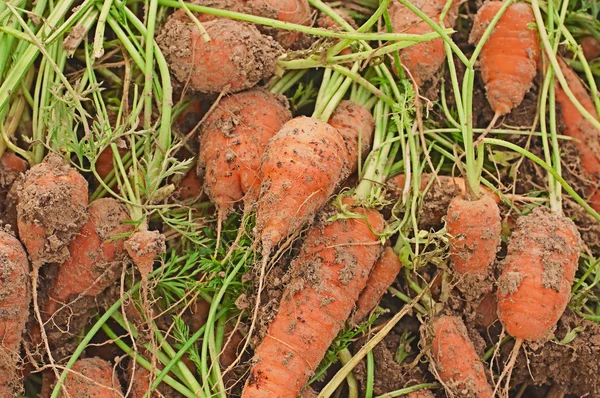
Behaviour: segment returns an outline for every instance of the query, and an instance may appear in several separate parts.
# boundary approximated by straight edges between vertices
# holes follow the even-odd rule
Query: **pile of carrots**
[[[355,396],[356,377],[366,395],[373,396],[373,351],[373,345],[383,344],[379,332],[398,333],[401,315],[420,323],[415,338],[397,349],[398,365],[419,375],[393,394],[413,397],[491,397],[513,394],[512,372],[523,363],[519,353],[523,347],[533,350],[552,341],[557,324],[569,307],[573,284],[579,281],[581,258],[593,258],[574,221],[563,214],[559,141],[548,139],[545,126],[540,133],[547,169],[548,200],[536,198],[523,207],[507,190],[496,187],[493,169],[482,164],[498,125],[547,79],[552,82],[548,97],[579,155],[588,188],[580,192],[588,212],[600,211],[600,101],[564,58],[555,55],[551,62],[538,27],[540,10],[534,3],[487,0],[475,12],[466,47],[477,48],[478,59],[462,74],[480,76],[492,116],[486,126],[473,126],[473,104],[462,104],[458,84],[448,85],[456,71],[450,43],[439,37],[388,52],[371,64],[369,36],[359,25],[369,20],[367,2],[344,2],[334,17],[328,2],[300,0],[194,1],[164,15],[146,52],[159,51],[158,62],[165,61],[175,91],[188,100],[195,126],[179,132],[180,158],[194,158],[160,185],[165,194],[154,201],[136,203],[128,198],[143,197],[149,184],[142,179],[133,138],[122,146],[103,146],[91,167],[56,150],[37,163],[14,143],[0,156],[0,398],[22,395],[33,374],[44,374],[40,396],[140,397],[169,395],[204,396],[225,383],[232,396],[293,398],[330,393],[330,383],[345,379],[349,387],[336,386],[339,396]],[[440,0],[407,2],[393,0],[379,10],[380,24],[371,23],[372,34],[420,35],[448,28],[464,29],[460,2]],[[102,326],[123,334],[103,340],[119,354],[101,358],[77,347],[117,299],[121,310]],[[450,87],[461,112],[444,111],[441,121],[427,120],[422,94],[440,86]],[[167,256],[192,256],[197,248],[198,262],[182,271],[194,283],[180,284],[167,293],[159,278],[171,278]],[[201,244],[179,245],[186,237],[165,214],[174,208],[207,239]],[[223,311],[221,285],[228,281],[238,295],[236,316]],[[218,337],[206,333],[173,364],[168,364],[189,337],[213,325],[218,324]],[[445,128],[422,130],[436,122],[472,136],[443,147]],[[154,145],[154,126],[147,119],[139,146]],[[313,83],[322,87],[307,102],[315,106],[296,105]],[[581,44],[586,57],[598,58],[590,35]],[[276,310],[263,320],[258,317],[266,297]],[[245,276],[230,282],[238,260],[244,262]],[[154,392],[154,377],[169,366],[171,370]],[[187,391],[190,375],[202,380],[198,391]],[[205,370],[199,363],[216,354],[220,359]],[[462,159],[472,155],[478,169],[474,174]],[[282,70],[302,59],[311,68]],[[164,322],[179,335],[161,336]],[[359,38],[350,40],[335,34],[346,30]],[[160,307],[177,295],[174,310]],[[341,358],[342,365],[322,368],[334,358]],[[403,363],[401,348],[415,361]],[[316,40],[310,33],[326,32],[325,38]],[[185,313],[188,324],[174,324]],[[172,123],[182,127],[185,113]],[[214,252],[204,242],[215,238]],[[400,98],[411,104],[401,109]],[[264,25],[249,23],[257,17]]]

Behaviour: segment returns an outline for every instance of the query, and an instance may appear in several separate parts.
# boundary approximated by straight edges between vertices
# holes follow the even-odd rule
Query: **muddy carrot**
[[[108,398],[118,398],[123,396],[119,382],[116,373],[111,365],[107,362],[98,358],[89,358],[78,360],[73,366],[72,371],[68,374],[60,394],[61,398],[65,398],[69,396]]]

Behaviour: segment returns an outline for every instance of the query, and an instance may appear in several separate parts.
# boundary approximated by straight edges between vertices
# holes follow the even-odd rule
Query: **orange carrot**
[[[88,207],[89,217],[88,221],[69,245],[70,259],[60,265],[49,292],[50,299],[46,307],[46,314],[50,315],[55,312],[59,304],[66,305],[73,296],[82,295],[94,297],[98,295],[114,282],[122,270],[121,263],[125,258],[124,239],[118,237],[131,231],[132,225],[122,224],[129,219],[125,208],[117,201],[111,198],[94,200]]]
[[[488,101],[495,113],[494,119],[489,126],[493,126],[498,117],[506,114],[521,103],[526,93],[532,86],[540,56],[540,40],[536,29],[531,27],[536,22],[531,6],[526,3],[513,3],[508,7],[495,26],[483,47],[479,58],[483,80],[485,84]],[[488,25],[501,9],[503,2],[499,1],[487,1],[479,10],[475,17],[469,41],[474,44],[479,41]]]
[[[498,312],[500,320],[508,333],[518,339],[530,341],[543,341],[549,338],[558,320],[563,313],[570,298],[570,290],[577,267],[581,243],[579,233],[571,220],[565,217],[551,214],[543,208],[536,208],[530,215],[519,218],[508,247],[508,253],[503,264],[503,270],[498,283]]]
[[[88,185],[86,181],[76,170],[65,164],[61,157],[51,153],[45,160],[28,171],[18,196],[17,213],[17,222],[20,238],[27,250],[33,266],[38,269],[43,263],[56,262],[61,263],[69,258],[68,244],[72,240],[87,221]]]
[[[402,64],[409,72],[416,84],[420,86],[425,82],[433,78],[443,63],[446,58],[445,49],[443,39],[439,38],[431,41],[413,45],[400,51],[400,60]],[[391,1],[389,8],[389,13],[394,33],[419,34],[425,34],[433,31],[430,26],[419,17],[399,2]],[[439,18],[446,4],[446,0],[436,0],[430,1],[424,0],[412,1],[412,3],[435,22],[439,24]],[[444,20],[444,24],[446,28],[453,28],[458,14],[458,2],[454,2]]]
[[[203,190],[204,179],[198,175],[195,168],[191,168],[185,175],[178,185],[178,189],[177,193],[178,197],[182,200],[194,199],[197,200],[202,196]]]
[[[365,287],[363,291],[361,292],[356,304],[356,309],[352,317],[352,323],[356,324],[362,321],[375,307],[379,302],[385,293],[387,289],[394,281],[400,270],[402,265],[398,256],[391,247],[386,247],[383,252],[380,259],[376,262],[372,269]]]
[[[29,279],[29,265],[25,250],[19,241],[10,233],[0,228],[0,397],[13,397],[21,387],[20,378],[18,372],[18,367],[21,338],[29,313],[29,306],[31,298]]]
[[[0,159],[0,189],[9,188],[12,184],[20,174],[26,172],[28,164],[25,160],[14,154],[6,151]]]
[[[490,271],[489,266],[494,260],[501,241],[501,219],[498,205],[489,195],[483,195],[477,200],[470,200],[458,196],[452,199],[449,206],[446,221],[446,230],[452,237],[450,249],[450,256],[454,271],[459,274],[472,274],[485,275]]]
[[[296,398],[304,385],[322,359],[331,343],[343,326],[366,283],[369,273],[381,251],[376,233],[381,233],[384,225],[383,217],[375,210],[354,207],[353,212],[364,216],[364,218],[341,219],[313,227],[309,231],[300,253],[291,266],[291,279],[283,294],[278,312],[271,324],[264,339],[255,351],[254,364],[242,393],[243,398],[269,397]],[[343,204],[352,205],[353,199],[344,199]]]
[[[17,231],[16,198],[16,193],[21,189],[16,186],[18,180],[23,178],[23,174],[27,169],[27,162],[16,155],[6,151],[0,160],[0,220],[6,225],[10,225],[14,233],[18,232]]]
[[[450,391],[458,396],[485,398],[493,398],[493,392],[487,380],[484,366],[476,352],[463,321],[459,317],[444,315],[434,319],[430,324],[431,342],[431,353],[438,377]]]
[[[575,107],[559,84],[556,84],[556,100],[559,105],[564,126],[564,134],[574,138],[574,143],[579,151],[582,165],[584,170],[596,181],[600,178],[600,132],[586,119],[581,114]],[[578,77],[566,64],[563,60],[559,58],[559,65],[571,91],[584,108],[592,115],[596,115],[596,110],[591,98]],[[589,198],[589,203],[596,211],[600,211],[600,189],[596,188],[588,193]]]
[[[370,149],[373,137],[375,121],[370,111],[363,106],[352,101],[344,100],[338,105],[328,122],[331,126],[335,127],[344,139],[349,156],[348,166],[351,172],[357,171],[358,166],[360,152],[360,161],[365,158]],[[359,141],[361,145],[359,149]]]
[[[432,183],[428,192],[433,192],[437,190],[450,190],[454,192],[455,196],[466,195],[466,182],[464,178],[451,176],[437,175],[436,178],[437,180]],[[405,185],[405,175],[400,174],[388,179],[387,184],[388,188],[394,193],[394,197],[398,197]],[[501,201],[500,197],[488,188],[482,185],[480,188],[480,194],[490,196],[498,205]],[[432,178],[432,174],[421,174],[421,180],[420,189],[424,191]]]
[[[587,61],[591,61],[599,57],[600,57],[600,40],[593,36],[587,36],[582,39],[580,44],[582,48],[583,54]]]
[[[255,26],[228,19],[216,19],[203,24],[211,40],[207,42],[203,39],[197,26],[191,22],[187,23],[169,18],[157,40],[168,62],[172,73],[178,81],[201,93],[219,93],[226,89],[230,92],[238,92],[253,87],[262,79],[270,77],[274,73],[277,57],[284,51],[272,38],[262,35]]]
[[[150,231],[146,230],[136,232],[125,242],[124,247],[132,260],[144,278],[146,278],[152,272],[154,261],[157,257],[166,252],[165,236],[156,231]]]
[[[496,292],[490,292],[484,296],[478,305],[475,309],[475,324],[483,328],[488,328],[498,320],[497,311],[497,296]]]
[[[76,397],[113,398],[118,398],[123,396],[117,376],[112,367],[109,363],[98,358],[88,358],[79,360],[74,364],[66,379],[61,391],[60,396],[64,398],[69,397]]]
[[[113,153],[112,148],[108,147],[101,152],[96,161],[95,166],[96,171],[101,179],[105,181],[109,174],[114,170]],[[118,151],[121,157],[122,157],[128,152],[128,148],[119,148]]]
[[[296,231],[313,217],[316,211],[322,207],[333,193],[337,185],[348,175],[347,163],[347,154],[344,141],[339,133],[330,125],[318,119],[301,116],[290,120],[282,128],[270,141],[262,158],[260,172],[261,189],[258,201],[257,224],[264,253],[268,253],[283,239]]]
[[[251,190],[256,194],[260,185],[258,174],[262,154],[269,141],[291,117],[286,98],[260,89],[255,89],[223,98],[204,123],[201,132],[198,167],[204,178],[204,189],[219,212],[220,217],[226,216],[233,208]]]

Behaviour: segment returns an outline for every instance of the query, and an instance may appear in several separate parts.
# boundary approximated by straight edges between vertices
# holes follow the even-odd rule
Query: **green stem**
[[[369,351],[367,355],[367,377],[365,391],[365,398],[373,398],[374,378],[374,369],[375,365],[373,352]]]

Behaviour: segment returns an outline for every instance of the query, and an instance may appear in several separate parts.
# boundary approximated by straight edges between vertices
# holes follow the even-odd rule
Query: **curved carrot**
[[[499,20],[482,48],[479,59],[483,79],[486,89],[488,101],[496,114],[495,118],[508,113],[521,103],[526,93],[532,85],[540,55],[540,41],[537,31],[534,27],[535,19],[531,6],[526,3],[513,3],[505,11]],[[504,4],[500,1],[488,1],[483,4],[476,15],[469,40],[472,44],[478,42],[489,24]]]
[[[310,376],[322,359],[331,343],[343,326],[367,281],[368,275],[381,250],[378,236],[373,232],[380,233],[383,229],[384,223],[383,218],[376,210],[356,208],[352,212],[360,214],[365,218],[341,219],[313,227],[308,234],[298,257],[293,260],[291,267],[292,277],[283,294],[278,312],[271,324],[262,342],[255,350],[255,362],[242,393],[243,398],[269,397],[296,398]],[[344,203],[349,206],[353,201],[347,198]]]
[[[0,228],[0,359],[0,397],[13,397],[18,390],[22,387],[18,373],[19,354],[22,334],[29,315],[29,306],[31,299],[29,276],[29,265],[25,250],[19,241],[11,234]]]
[[[73,365],[72,370],[67,376],[60,394],[61,398],[72,397],[118,398],[123,396],[118,379],[111,365],[107,362],[98,358],[88,358],[79,360]]]
[[[400,59],[403,66],[407,68],[415,83],[420,86],[425,82],[433,78],[443,63],[446,58],[445,49],[443,39],[440,38],[427,42],[415,44],[400,51]],[[397,1],[391,1],[389,8],[389,13],[394,33],[419,34],[429,33],[433,31],[429,25],[407,8]],[[411,2],[419,9],[437,23],[442,12],[446,4],[446,0],[419,0]],[[454,27],[455,22],[458,15],[458,3],[455,3],[450,9],[444,20],[445,27],[450,28]]]
[[[365,158],[369,151],[372,143],[375,123],[374,119],[370,111],[362,105],[352,101],[345,100],[340,102],[328,122],[331,126],[335,127],[344,139],[349,156],[348,167],[351,173],[357,170],[359,159],[359,152],[361,161]],[[361,145],[359,149],[359,141]]]
[[[484,366],[477,354],[463,322],[459,317],[443,315],[433,320],[430,325],[432,337],[431,344],[431,354],[435,363],[435,369],[440,380],[452,392],[461,396],[484,398],[493,398],[493,392],[487,380]]]
[[[387,289],[394,281],[402,266],[398,256],[391,247],[386,247],[383,252],[379,260],[375,263],[367,281],[366,286],[360,294],[356,304],[356,309],[352,317],[352,323],[359,323],[367,316],[380,301]]]
[[[261,190],[258,198],[257,224],[264,253],[268,253],[283,239],[297,230],[312,218],[315,212],[325,204],[343,178],[348,175],[346,146],[341,136],[331,125],[317,119],[301,116],[288,121],[277,134],[270,140],[262,159],[260,171]]]
[[[197,26],[193,23],[185,23],[175,19],[168,19],[161,34],[157,40],[169,64],[171,72],[178,81],[201,93],[219,93],[223,91],[236,92],[251,88],[264,78],[270,77],[274,73],[277,57],[282,54],[282,49],[272,38],[262,35],[255,26],[228,19],[216,19],[202,24],[212,40],[207,42],[203,39]]]
[[[222,216],[227,216],[235,204],[243,199],[248,192],[257,193],[260,185],[258,173],[262,155],[269,141],[292,116],[286,98],[260,89],[255,89],[223,98],[204,123],[201,133],[198,167],[204,178],[204,187],[207,194]]]
[[[88,187],[87,181],[74,169],[64,163],[63,159],[59,155],[51,154],[46,157],[45,161],[31,168],[26,174],[21,190],[18,194],[17,215],[17,222],[20,238],[27,250],[33,266],[39,268],[43,263],[56,262],[61,263],[69,258],[68,245],[87,221]]]

